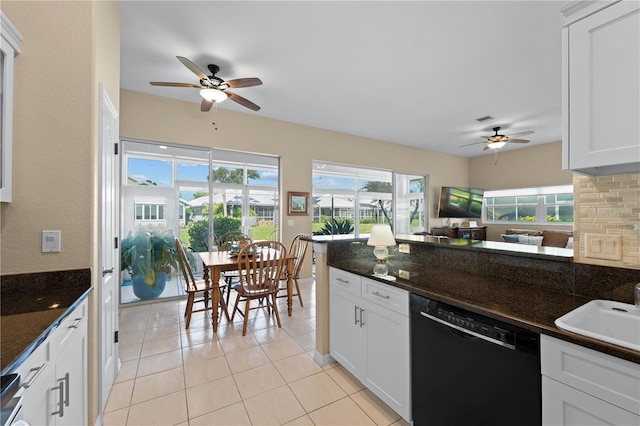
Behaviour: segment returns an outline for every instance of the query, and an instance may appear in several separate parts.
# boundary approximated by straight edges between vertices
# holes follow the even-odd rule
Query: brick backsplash
[[[636,269],[640,269],[640,170],[639,173],[623,174],[610,176],[590,177],[574,174],[573,180],[575,200],[574,205],[574,260],[580,263]],[[618,261],[594,259],[585,256],[585,234],[595,234],[618,235],[622,236],[622,260]]]

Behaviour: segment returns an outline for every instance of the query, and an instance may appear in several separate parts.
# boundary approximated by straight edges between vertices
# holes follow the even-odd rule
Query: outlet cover
[[[402,253],[410,253],[410,245],[405,243],[401,243],[400,245],[399,243],[399,252]]]

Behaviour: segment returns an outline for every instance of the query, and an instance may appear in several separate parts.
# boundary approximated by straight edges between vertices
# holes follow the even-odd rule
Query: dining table
[[[210,251],[206,252],[197,252],[203,263],[204,279],[211,289],[211,298],[212,306],[217,307],[221,305],[220,298],[219,284],[222,276],[225,271],[238,270],[239,263],[238,262],[239,257],[237,253],[233,253],[229,251]],[[285,260],[287,301],[288,316],[292,316],[293,275],[295,258],[295,255],[286,254]],[[217,333],[218,319],[218,309],[212,309],[212,321],[213,331]]]

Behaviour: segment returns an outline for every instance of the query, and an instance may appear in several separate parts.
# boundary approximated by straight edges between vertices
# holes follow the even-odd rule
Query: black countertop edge
[[[57,328],[65,318],[87,298],[89,293],[94,289],[90,287],[74,302],[50,325],[29,345],[12,361],[2,370],[1,375],[5,375],[14,372],[49,336],[53,330]]]
[[[395,236],[396,241],[400,243],[410,243],[428,245],[448,248],[499,253],[518,257],[535,258],[560,262],[573,262],[572,250],[566,249],[561,250],[555,247],[539,246],[531,246],[500,242],[425,236],[399,234]],[[355,238],[351,235],[323,235],[304,238],[301,239],[314,243],[325,244],[335,243],[366,242],[368,238],[364,237]]]
[[[544,334],[632,362],[640,365],[640,352],[563,330],[557,327],[554,323],[555,319],[593,299],[581,296],[566,294],[542,287],[538,288],[520,284],[516,282],[508,283],[491,280],[490,286],[508,288],[513,299],[524,298],[530,300],[533,291],[540,298],[553,301],[549,306],[545,306],[545,310],[541,318],[533,318],[523,311],[505,309],[492,299],[481,301],[456,295],[452,290],[449,295],[437,289],[430,288],[429,284],[413,282],[399,277],[394,281],[378,278],[349,261],[329,262],[330,266],[390,285],[473,312],[508,323],[539,333]],[[456,274],[448,274],[455,279],[460,277]]]

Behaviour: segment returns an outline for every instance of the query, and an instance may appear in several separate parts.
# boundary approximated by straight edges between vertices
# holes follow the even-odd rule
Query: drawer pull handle
[[[108,269],[103,269],[102,274],[103,277],[109,274],[113,274],[114,270],[115,269],[112,268]]]
[[[80,325],[84,319],[86,317],[79,317],[81,318],[76,318],[74,323],[67,328],[70,328],[77,329]]]
[[[24,383],[20,386],[26,389],[33,385],[33,384],[38,377],[42,372],[47,364],[46,360],[41,366],[32,368],[31,367],[30,372],[35,372],[35,373],[31,379]]]
[[[388,295],[383,295],[376,291],[372,293],[374,295],[385,299],[388,300],[390,299],[390,296]]]
[[[360,308],[359,307],[360,315],[360,327],[362,328],[364,326],[364,322],[362,316],[362,315],[364,311],[364,309]]]
[[[355,306],[354,304],[354,324],[357,325],[358,325],[358,306]]]
[[[344,284],[349,284],[349,280],[346,280],[340,277],[335,280]]]
[[[64,408],[65,404],[64,400],[65,392],[65,383],[64,379],[60,379],[59,381],[59,385],[50,389],[54,390],[57,389],[58,391],[58,400],[59,398],[58,406],[58,410],[51,413],[51,415],[56,415],[56,414],[60,417],[64,417]]]

